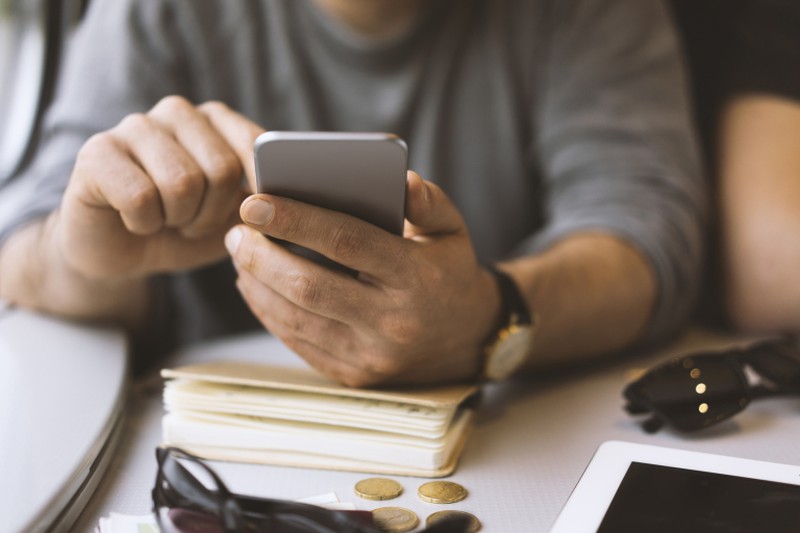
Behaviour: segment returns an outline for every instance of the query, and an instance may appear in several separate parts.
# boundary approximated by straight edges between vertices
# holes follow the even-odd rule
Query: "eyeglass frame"
[[[315,505],[291,501],[240,495],[230,491],[216,472],[202,459],[178,447],[167,446],[155,448],[158,467],[155,484],[151,492],[154,516],[161,531],[166,531],[161,522],[160,508],[171,509],[178,508],[193,512],[199,507],[199,512],[218,518],[222,529],[226,533],[239,533],[246,524],[242,520],[248,518],[256,521],[249,524],[254,531],[261,531],[258,526],[265,525],[265,520],[274,519],[275,509],[268,511],[252,509],[256,506],[270,506],[280,508],[295,520],[301,519],[310,520],[308,533],[382,533],[372,521],[371,511],[345,510],[330,510]],[[172,484],[166,477],[164,465],[170,457],[174,466],[180,469],[179,475],[186,477],[182,481],[199,485],[203,493],[215,492],[204,486],[189,470],[179,463],[178,458],[187,460],[203,469],[214,480],[221,498],[214,498],[208,494],[204,494],[205,506],[198,505],[198,501],[186,500],[190,505],[183,507],[169,505],[167,501],[169,497],[164,491],[164,482]],[[468,533],[471,524],[467,516],[452,516],[438,521],[424,529],[421,533]],[[334,523],[323,524],[317,521],[321,517],[329,519]],[[177,494],[183,498],[189,498],[183,494]]]
[[[241,495],[230,491],[217,473],[202,459],[180,448],[168,446],[155,448],[158,467],[155,484],[152,490],[153,511],[160,529],[166,531],[161,522],[160,509],[182,509],[215,517],[220,521],[220,526],[225,533],[238,533],[248,526],[255,530],[266,522],[275,522],[279,513],[313,522],[308,524],[308,532],[348,531],[352,533],[375,533],[380,530],[371,525],[371,514],[367,511],[334,511],[306,503]],[[181,465],[178,459],[184,459],[199,467],[214,480],[216,491],[204,486],[191,471]],[[166,495],[164,482],[174,486],[177,481],[194,485],[192,499],[183,491],[179,492],[176,487],[174,496]],[[171,459],[172,465],[181,470],[176,474],[182,479],[167,475],[165,464]],[[185,499],[185,501],[169,501],[175,497]],[[333,522],[337,529],[330,529]]]

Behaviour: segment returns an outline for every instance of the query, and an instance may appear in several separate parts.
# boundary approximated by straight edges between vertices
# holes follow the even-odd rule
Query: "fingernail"
[[[430,204],[432,199],[431,196],[431,192],[428,186],[425,182],[420,179],[423,189],[423,198],[426,204]]]
[[[241,214],[242,218],[246,223],[257,226],[262,226],[268,223],[272,218],[274,211],[273,205],[266,201],[258,199],[251,199],[243,205]]]
[[[421,186],[422,192],[422,198],[425,204],[429,204],[431,201],[431,192],[426,182],[415,172],[409,172],[413,177],[413,179],[417,180]]]
[[[235,227],[228,231],[225,237],[224,242],[227,249],[231,255],[234,255],[242,239],[242,232],[240,228]]]

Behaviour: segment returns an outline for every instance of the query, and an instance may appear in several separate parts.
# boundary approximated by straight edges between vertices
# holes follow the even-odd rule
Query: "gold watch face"
[[[488,349],[484,373],[486,378],[492,380],[499,380],[508,377],[522,365],[525,360],[529,350],[533,332],[533,327],[529,325],[512,325],[502,332],[493,346]]]

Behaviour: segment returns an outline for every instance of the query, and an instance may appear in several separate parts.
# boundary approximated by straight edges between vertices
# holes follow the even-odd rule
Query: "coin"
[[[478,518],[471,514],[463,511],[451,510],[445,510],[443,511],[439,511],[432,514],[426,519],[426,527],[429,527],[443,519],[453,516],[466,516],[470,522],[466,533],[477,533],[482,527],[482,525]]]
[[[443,504],[448,504],[457,502],[463,500],[467,495],[467,490],[462,486],[456,483],[448,481],[433,481],[421,485],[418,490],[418,496],[423,500],[430,503]]]
[[[380,501],[393,499],[401,495],[403,491],[403,487],[397,482],[391,479],[375,477],[362,480],[355,485],[355,492],[357,496],[369,500],[376,500]]]
[[[382,531],[393,533],[404,533],[412,530],[419,525],[419,518],[414,512],[408,509],[399,507],[382,507],[372,511],[373,518],[376,526]]]

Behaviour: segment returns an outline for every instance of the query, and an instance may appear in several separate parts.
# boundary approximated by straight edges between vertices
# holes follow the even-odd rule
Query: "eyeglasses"
[[[641,425],[648,433],[656,432],[665,424],[682,431],[694,431],[711,426],[729,418],[741,411],[754,399],[770,396],[800,394],[800,347],[796,339],[784,338],[779,340],[762,341],[744,349],[734,349],[723,352],[705,352],[674,359],[651,369],[624,389],[623,395],[627,402],[625,409],[632,415],[647,414],[651,415]],[[761,379],[753,384],[748,378],[748,370]]]
[[[304,503],[239,495],[230,492],[218,475],[200,459],[176,447],[156,448],[158,471],[152,494],[155,518],[162,533],[246,533],[269,532],[292,533],[380,533],[380,529],[373,524],[372,515],[370,511],[335,511]],[[466,533],[469,529],[469,521],[457,516],[439,522],[426,529],[424,533]]]

